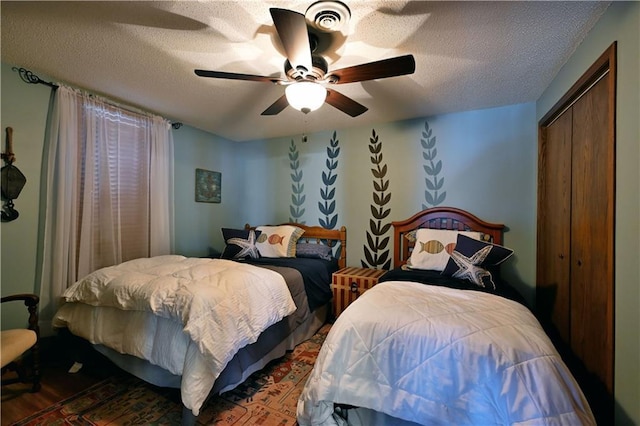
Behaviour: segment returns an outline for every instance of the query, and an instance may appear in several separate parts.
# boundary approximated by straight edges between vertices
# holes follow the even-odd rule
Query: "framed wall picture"
[[[221,173],[219,172],[212,171],[196,168],[195,185],[195,202],[221,203]]]

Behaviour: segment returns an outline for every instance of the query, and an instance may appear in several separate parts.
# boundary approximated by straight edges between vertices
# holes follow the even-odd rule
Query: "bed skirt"
[[[237,353],[227,365],[214,384],[211,394],[219,394],[233,389],[242,383],[253,373],[263,368],[271,361],[285,355],[287,351],[292,350],[300,343],[312,337],[326,321],[331,305],[324,305],[311,314],[291,332],[286,318],[273,325],[263,332],[255,343],[248,345]],[[149,362],[134,356],[120,353],[103,345],[95,344],[93,347],[119,367],[131,374],[151,384],[162,387],[180,388],[181,382],[181,376],[173,374],[162,368]]]

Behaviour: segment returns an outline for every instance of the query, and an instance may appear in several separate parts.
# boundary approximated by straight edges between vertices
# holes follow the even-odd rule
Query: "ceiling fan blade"
[[[288,102],[286,96],[287,95],[283,95],[264,111],[260,114],[263,115],[276,115],[282,111],[288,106]]]
[[[217,78],[237,80],[245,80],[262,82],[277,83],[284,81],[278,78],[246,74],[215,71],[203,70],[195,69],[195,74],[201,77]]]
[[[305,16],[297,12],[289,10],[276,8],[270,8],[270,12],[279,37],[287,55],[288,60],[294,69],[298,69],[300,67],[304,67],[306,71],[312,71],[312,64],[311,49]]]
[[[351,116],[351,117],[355,117],[360,115],[368,110],[368,108],[364,106],[350,98],[338,92],[331,89],[327,89],[327,96],[325,102],[347,114]]]
[[[335,84],[340,84],[365,81],[369,80],[386,78],[415,73],[415,59],[411,54],[372,62],[331,71],[328,76],[329,81],[331,76],[337,76],[338,80]]]

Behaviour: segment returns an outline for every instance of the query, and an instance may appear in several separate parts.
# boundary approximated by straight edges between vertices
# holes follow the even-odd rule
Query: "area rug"
[[[211,398],[206,404],[197,420],[199,425],[234,425],[291,426],[296,425],[296,407],[298,398],[312,369],[320,348],[331,326],[326,324],[309,340],[297,346],[295,350],[269,364],[262,370],[254,374],[236,389]],[[182,411],[179,390],[155,387],[130,375],[123,374],[105,380],[71,397],[15,423],[16,426],[54,425],[179,425]]]

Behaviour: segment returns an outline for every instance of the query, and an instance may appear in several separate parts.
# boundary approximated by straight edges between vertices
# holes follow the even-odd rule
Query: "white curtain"
[[[171,253],[173,248],[173,141],[169,122],[161,117],[152,117],[127,111],[76,90],[61,86],[56,91],[49,123],[44,236],[40,293],[41,318],[45,321],[52,319],[61,301],[61,294],[79,278],[97,269],[132,259]]]
[[[173,253],[174,229],[174,204],[173,167],[174,157],[172,133],[169,129],[170,124],[160,117],[154,117],[151,137],[152,143],[151,147],[150,176],[151,183],[150,202],[150,212],[163,211],[165,214],[151,214],[150,221],[150,256]]]

